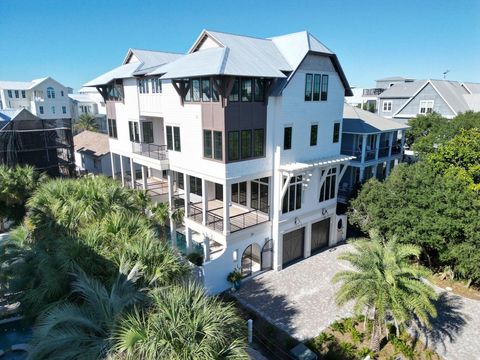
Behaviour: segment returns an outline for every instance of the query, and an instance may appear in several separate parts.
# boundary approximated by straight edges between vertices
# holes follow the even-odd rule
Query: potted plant
[[[242,275],[239,269],[237,268],[229,273],[227,277],[227,279],[231,284],[232,282],[233,288],[236,290],[240,290]]]

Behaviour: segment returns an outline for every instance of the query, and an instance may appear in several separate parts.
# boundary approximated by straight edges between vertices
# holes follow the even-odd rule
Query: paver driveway
[[[348,263],[337,260],[337,256],[341,253],[351,249],[351,245],[339,245],[295,264],[279,272],[269,271],[243,283],[242,289],[234,295],[245,305],[260,313],[261,315],[299,340],[303,340],[316,336],[330,324],[337,319],[346,317],[352,314],[351,304],[340,308],[334,304],[334,295],[340,284],[332,284],[331,280],[336,272],[349,268]],[[480,360],[480,301],[467,299],[447,293],[439,288],[435,288],[440,295],[438,307],[438,317],[434,320],[432,329],[429,333],[426,341],[429,346],[434,348],[444,358],[450,360]]]

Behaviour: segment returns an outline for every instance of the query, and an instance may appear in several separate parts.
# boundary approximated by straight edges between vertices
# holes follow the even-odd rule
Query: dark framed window
[[[328,96],[328,75],[322,75],[321,90],[321,101],[326,101]]]
[[[173,131],[172,126],[166,126],[166,131],[167,149],[169,150],[173,150]]]
[[[334,123],[333,136],[333,143],[337,143],[339,142],[340,134],[340,123]]]
[[[207,158],[211,158],[212,156],[212,131],[210,130],[203,130],[204,141],[203,146],[204,152],[203,156]]]
[[[285,127],[284,130],[284,150],[288,150],[291,149],[292,145],[292,127]]]
[[[202,183],[201,179],[193,176],[189,176],[190,192],[191,193],[193,193],[199,196],[202,196]]]
[[[192,90],[191,85],[191,81],[186,81],[182,83],[186,90],[188,87],[188,90],[185,95],[185,102],[191,102],[192,100],[191,92]]]
[[[178,127],[173,127],[174,146],[174,150],[177,151],[181,151],[181,145],[180,132],[180,128]]]
[[[313,92],[313,101],[319,101],[320,99],[320,94],[321,80],[321,76],[320,74],[316,74],[314,75]]]
[[[114,138],[118,138],[117,133],[117,128],[116,119],[108,119],[108,131],[109,137]],[[42,111],[41,111],[42,114],[44,112]],[[43,108],[41,109],[43,110]]]
[[[311,101],[312,99],[312,83],[313,75],[311,74],[306,74],[305,83],[305,101]]]
[[[263,79],[255,78],[254,81],[254,101],[264,101],[264,81]]]
[[[8,97],[11,98],[13,97],[12,90],[7,90],[8,94]]]
[[[184,190],[184,174],[181,172],[177,172],[177,187],[180,189]]]
[[[317,144],[318,126],[317,124],[313,124],[311,125],[310,138],[310,146],[316,146]]]
[[[64,97],[64,92],[65,91],[61,90],[61,96]]]
[[[133,142],[140,142],[138,123],[139,122],[129,121],[129,131],[130,141]]]
[[[210,102],[211,98],[211,86],[210,79],[206,78],[202,78],[201,80],[202,94],[202,101],[206,102]]]
[[[65,114],[66,114],[66,106],[62,106],[62,113]]]
[[[22,98],[26,98],[26,91],[24,90],[21,91]]]
[[[230,131],[228,134],[228,160],[231,161],[239,160],[240,156],[240,138],[239,131]]]
[[[212,101],[214,102],[218,102],[219,100],[219,95],[218,90],[217,88],[219,85],[218,81],[215,79],[214,78],[212,83],[211,81],[211,85]],[[216,84],[218,86],[216,87]]]
[[[265,213],[268,213],[269,204],[268,199],[268,189],[269,179],[267,176],[266,178],[256,179],[250,182],[251,187],[250,202],[250,207],[261,211]]]
[[[241,91],[241,98],[242,102],[248,102],[252,101],[252,79],[248,78],[244,78],[246,79],[242,79],[241,86],[242,84]]]
[[[236,183],[231,185],[231,201],[236,203],[242,205],[246,206],[247,202],[247,182],[239,182],[241,183]]]
[[[223,153],[222,142],[222,132],[218,131],[214,131],[213,134],[214,155],[214,159],[218,160],[222,160],[223,158],[222,151]]]
[[[321,202],[329,200],[334,198],[335,196],[336,184],[336,175],[337,169],[335,168],[331,168],[330,170],[329,168],[327,175],[323,184],[320,190],[319,202]],[[325,170],[322,171],[322,177],[325,173]]]
[[[241,133],[241,158],[243,159],[250,158],[252,155],[252,131],[250,130],[242,130]]]
[[[239,100],[239,80],[237,77],[234,81],[232,89],[230,94],[228,100],[234,102],[238,102]]]
[[[255,157],[259,157],[264,156],[264,147],[265,149],[264,142],[265,142],[264,137],[264,129],[256,129],[254,130],[253,141],[253,156]]]
[[[303,179],[301,175],[299,176],[295,176],[291,178],[286,192],[283,199],[282,206],[282,213],[285,213],[296,210],[301,208],[302,198],[302,193]],[[286,183],[286,178],[284,178],[283,182]]]
[[[154,142],[153,127],[153,123],[151,122],[145,122],[145,121],[141,123],[142,125],[143,142],[146,143],[152,143]]]
[[[192,100],[194,102],[199,102],[200,100],[200,95],[201,91],[200,86],[200,80],[196,79],[193,79],[191,82]]]
[[[17,90],[14,91],[15,95],[15,98],[19,98],[19,91]]]
[[[43,106],[39,106],[39,112],[40,114],[44,114],[44,107]]]

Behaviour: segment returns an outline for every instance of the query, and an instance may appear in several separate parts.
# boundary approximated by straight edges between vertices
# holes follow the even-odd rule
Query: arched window
[[[47,97],[50,98],[54,99],[55,97],[55,91],[53,87],[48,87],[47,90]]]

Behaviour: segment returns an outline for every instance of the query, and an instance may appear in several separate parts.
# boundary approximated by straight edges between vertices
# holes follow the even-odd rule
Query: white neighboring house
[[[82,114],[89,114],[95,117],[99,131],[103,133],[107,133],[106,106],[104,100],[98,91],[94,88],[81,88],[77,93],[69,94],[71,101],[71,111],[74,122],[76,122]]]
[[[73,137],[75,156],[75,164],[77,169],[80,173],[95,174],[102,174],[106,176],[112,176],[111,161],[109,149],[109,142],[108,135],[97,132],[93,132],[85,130]]]
[[[147,189],[156,200],[168,201],[172,212],[181,209],[186,213],[183,225],[169,221],[173,240],[185,238],[185,243],[172,241],[186,252],[201,251],[205,262],[199,269],[204,285],[209,292],[216,293],[228,289],[227,273],[239,267],[245,277],[270,269],[279,270],[345,239],[346,217],[336,215],[338,185],[352,157],[340,153],[344,95],[351,95],[350,87],[335,54],[306,31],[265,39],[204,30],[185,55],[153,51],[130,49],[122,65],[89,82],[84,86],[96,87],[106,100],[108,127],[113,175],[125,185]]]
[[[40,78],[29,82],[9,81],[0,81],[0,109],[16,109],[25,108],[35,115],[42,119],[58,119],[60,118],[71,119],[71,115],[70,100],[68,96],[69,89],[50,77]]]

